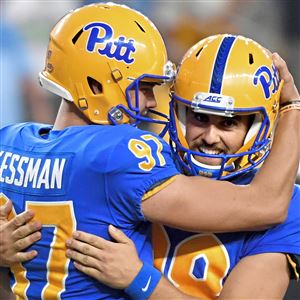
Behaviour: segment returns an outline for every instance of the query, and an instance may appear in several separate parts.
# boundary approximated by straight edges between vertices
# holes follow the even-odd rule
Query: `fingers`
[[[282,79],[286,82],[284,83],[288,83],[293,80],[293,78],[288,69],[287,66],[286,62],[282,59],[278,53],[273,53],[272,56],[273,61],[275,66],[276,66],[279,71],[281,79]]]
[[[75,260],[74,265],[75,267],[82,272],[86,274],[95,278],[97,278],[99,274],[101,273],[94,268],[90,267],[89,267],[86,265],[81,264],[76,261]]]
[[[42,227],[41,223],[37,221],[36,221],[25,224],[19,227],[14,231],[12,235],[15,240],[17,240],[26,237],[35,232],[41,229]]]
[[[33,250],[32,251],[26,252],[18,252],[16,255],[16,262],[25,262],[30,260],[37,256],[37,251]]]
[[[106,250],[113,249],[116,244],[115,242],[112,242],[101,237],[95,235],[80,231],[73,232],[73,238],[67,240],[66,244],[68,248],[71,248],[87,255],[91,255],[92,256],[97,257],[98,251],[99,249]],[[122,231],[116,228],[110,224],[108,229],[111,236],[115,241],[121,244],[127,244],[132,245],[132,240],[127,237]]]
[[[122,289],[128,286],[141,268],[142,264],[136,251],[134,243],[121,231],[117,229],[113,226],[109,226],[108,232],[116,242],[108,241],[100,237],[90,234],[78,231],[73,234],[73,238],[69,239],[66,244],[67,246],[66,256],[73,260],[74,266],[80,271],[95,278],[103,283],[115,288]]]
[[[92,267],[87,266],[79,263],[75,261],[74,264],[75,268],[89,276],[94,278],[103,283],[107,285],[109,284],[109,280],[108,282],[107,279],[99,270]]]
[[[12,208],[12,203],[11,201],[7,201],[5,204],[0,206],[0,221],[7,221],[9,213],[11,212]]]
[[[33,244],[35,242],[41,239],[41,233],[39,232],[35,232],[23,238],[17,239],[14,244],[14,249],[17,251],[22,251]]]
[[[28,210],[18,215],[10,221],[9,222],[7,226],[13,229],[14,230],[27,223],[34,217],[34,212],[30,210]]]
[[[31,244],[28,240],[26,237],[26,239],[23,243],[18,246],[16,242],[12,247],[11,247],[5,250],[1,249],[1,256],[0,260],[1,262],[0,266],[3,267],[7,267],[11,266],[16,263],[25,262],[32,259],[38,255],[38,252],[35,250],[33,250],[25,252],[21,251],[27,244],[27,248]],[[18,248],[22,249],[19,251],[16,249]],[[37,240],[35,237],[33,240]]]
[[[97,253],[96,249],[111,249],[115,244],[115,243],[98,236],[84,232],[80,231],[73,232],[73,239],[69,239],[66,243],[69,248],[75,249],[81,252],[89,255],[93,255],[96,257]],[[109,232],[112,238],[119,243],[128,244],[132,244],[132,241],[120,230],[109,224]]]
[[[106,285],[110,286],[114,288],[123,289],[130,284],[127,282],[127,273],[125,277],[124,274],[119,272],[119,264],[116,268],[114,264],[110,265],[111,259],[103,262],[100,260],[101,254],[101,250],[98,249],[98,255],[97,259],[73,250],[67,249],[67,257],[72,258],[75,268],[89,276],[94,278]],[[124,284],[122,278],[126,279]]]
[[[88,252],[83,252],[79,249],[75,247],[76,248],[68,249],[67,249],[66,253],[67,257],[72,259],[77,262],[83,265],[97,268],[97,269],[101,270],[100,261],[101,263],[101,250],[97,249],[97,258],[95,258],[87,251]]]
[[[74,266],[80,271],[86,274],[104,282],[101,273],[101,250],[93,247],[96,251],[95,253],[92,251],[92,246],[87,245],[81,242],[76,241],[72,241],[73,242],[67,246],[73,247],[66,250],[66,255],[67,257],[73,260]],[[94,254],[96,258],[93,257]],[[92,253],[93,252],[93,256]]]
[[[131,243],[131,241],[123,232],[112,225],[109,225],[109,229],[108,227],[109,233],[113,239],[117,242],[126,244]]]
[[[273,61],[279,72],[280,77],[284,82],[283,88],[282,88],[280,96],[280,103],[283,104],[286,102],[293,100],[296,100],[300,98],[300,96],[296,86],[295,86],[293,77],[289,71],[286,62],[280,57],[278,53],[273,53],[272,56]]]
[[[80,231],[77,231],[73,233],[73,238],[76,240],[81,241],[88,244],[93,246],[99,249],[103,249],[110,246],[113,242],[106,240],[101,237],[95,235]]]
[[[71,239],[67,240],[66,244],[69,249],[67,251],[67,257],[71,258],[84,263],[84,264],[88,264],[87,260],[86,262],[87,256],[94,257],[101,260],[101,248],[99,248],[89,244],[89,242],[84,242],[74,239]],[[99,239],[101,239],[100,236]],[[82,260],[83,258],[84,262]]]

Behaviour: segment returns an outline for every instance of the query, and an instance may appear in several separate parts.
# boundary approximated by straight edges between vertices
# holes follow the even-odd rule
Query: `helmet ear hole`
[[[196,56],[196,58],[198,58],[200,54],[203,49],[203,47],[202,47],[197,51]]]
[[[249,63],[250,65],[254,63],[253,54],[251,53],[249,53]]]
[[[145,31],[143,27],[136,21],[134,21],[141,31],[145,33]]]
[[[83,32],[83,29],[81,29],[81,30],[77,32],[77,33],[72,39],[72,43],[75,45],[77,41]]]
[[[97,95],[98,94],[102,94],[103,92],[103,88],[101,83],[94,79],[90,77],[87,77],[88,84],[90,88],[93,93],[93,94]]]

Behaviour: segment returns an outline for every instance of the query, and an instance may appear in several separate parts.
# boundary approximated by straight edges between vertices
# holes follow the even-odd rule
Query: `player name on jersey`
[[[36,189],[61,189],[62,185],[63,173],[66,161],[66,158],[57,157],[43,158],[26,156],[6,151],[0,151],[0,182],[5,183],[12,186]]]

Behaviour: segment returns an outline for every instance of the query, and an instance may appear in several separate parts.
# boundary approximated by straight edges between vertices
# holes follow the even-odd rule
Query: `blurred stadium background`
[[[235,0],[231,1],[225,0],[174,0],[157,1],[153,0],[133,0],[131,1],[115,1],[113,2],[127,4],[131,7],[138,9],[154,21],[165,39],[171,60],[178,63],[180,58],[189,47],[202,38],[212,34],[223,33],[241,34],[254,39],[274,52],[278,52],[287,62],[297,85],[300,89],[300,0]],[[48,40],[48,35],[53,25],[68,11],[75,8],[94,1],[52,0],[54,1],[0,0],[1,22],[1,67],[0,106],[0,127],[8,123],[29,120],[33,120],[52,123],[59,101],[48,101],[49,98],[56,97],[43,91],[39,86],[37,79],[37,74],[43,67]],[[300,299],[300,287],[293,280],[285,298],[286,299]],[[298,172],[298,179],[300,183],[300,172]]]

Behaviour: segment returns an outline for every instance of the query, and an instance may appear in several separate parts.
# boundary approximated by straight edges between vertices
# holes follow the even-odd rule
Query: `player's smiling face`
[[[251,116],[236,116],[232,118],[201,113],[195,113],[189,108],[187,112],[186,129],[186,139],[191,150],[208,154],[231,154],[236,152],[242,146],[250,125]],[[195,156],[195,159],[202,163],[210,165],[221,165],[221,159],[217,158],[210,158]]]

